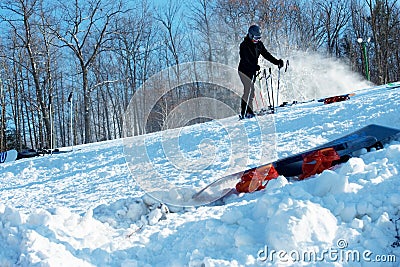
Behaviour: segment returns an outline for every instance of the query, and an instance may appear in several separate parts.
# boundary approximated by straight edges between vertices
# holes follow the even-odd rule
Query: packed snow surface
[[[324,266],[398,266],[400,262],[400,251],[396,220],[400,218],[400,140],[396,139],[385,145],[383,149],[369,152],[361,151],[346,163],[303,181],[295,181],[282,176],[270,182],[265,190],[249,194],[232,194],[214,203],[193,207],[178,207],[159,202],[144,192],[131,173],[126,163],[123,140],[117,140],[78,146],[69,152],[21,160],[0,165],[0,266],[285,266],[301,266],[305,265]],[[277,158],[281,158],[307,150],[371,124],[376,124],[400,129],[400,89],[381,86],[354,90],[348,87],[348,91],[357,93],[350,100],[329,105],[314,101],[279,109],[276,114],[251,119],[260,123],[270,123],[272,116],[275,128]],[[202,187],[214,180],[212,173],[206,177],[197,176],[182,182]],[[164,180],[175,175],[166,162],[164,172],[162,162],[157,163]],[[237,117],[223,119],[226,125],[238,124]],[[196,158],[195,151],[183,142],[180,146]],[[146,172],[146,165],[138,164],[137,169]],[[193,133],[199,126],[186,127]],[[155,181],[154,187],[162,186]],[[206,138],[213,138],[208,132]]]

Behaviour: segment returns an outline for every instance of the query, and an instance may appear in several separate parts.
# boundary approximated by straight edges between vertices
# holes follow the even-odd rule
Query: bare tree
[[[38,36],[36,32],[40,27],[38,26],[39,22],[38,14],[37,10],[41,7],[41,1],[38,0],[32,1],[17,0],[19,1],[7,1],[2,8],[9,11],[12,17],[4,20],[8,22],[21,46],[25,49],[28,59],[28,65],[24,66],[28,69],[33,81],[33,85],[35,89],[37,104],[41,114],[44,123],[46,135],[45,146],[50,147],[51,133],[51,126],[49,110],[48,109],[49,93],[41,83],[42,70],[41,66],[47,54],[43,49],[42,44],[46,44],[46,41]]]
[[[171,66],[175,65],[178,67],[176,75],[179,77],[179,71],[180,55],[183,51],[183,42],[185,37],[188,37],[188,31],[183,31],[183,26],[182,22],[181,9],[183,2],[180,0],[169,0],[166,6],[159,9],[156,15],[156,20],[160,22],[164,30],[163,40],[168,52],[165,56],[166,66]],[[170,59],[169,53],[172,57]]]
[[[324,30],[326,35],[325,37],[327,45],[327,50],[329,55],[337,54],[335,56],[340,56],[340,47],[339,42],[349,21],[351,17],[350,13],[348,11],[349,9],[347,0],[340,0],[336,1],[332,1],[328,2],[324,1],[320,2],[318,5],[321,11],[321,19],[324,26]]]
[[[157,41],[159,40],[154,32],[154,19],[149,4],[145,1],[141,1],[136,5],[136,9],[130,11],[122,18],[118,22],[119,34],[117,35],[113,45],[113,50],[117,58],[118,65],[116,68],[121,81],[122,90],[123,94],[121,99],[121,94],[108,88],[107,92],[110,97],[113,106],[118,110],[114,114],[120,114],[121,120],[123,111],[127,108],[130,100],[135,93],[137,89],[152,73],[152,68],[160,64],[155,64],[150,55],[156,50]],[[135,135],[143,133],[143,130],[138,122],[138,120],[141,115],[137,106],[134,106],[134,114],[133,118],[136,122],[132,123]],[[117,120],[119,131],[121,132],[121,122]]]
[[[215,34],[211,29],[216,26],[214,25],[212,19],[214,15],[215,9],[213,1],[202,0],[194,1],[190,7],[191,11],[189,18],[192,22],[191,28],[192,28],[199,34],[199,38],[194,41],[198,46],[202,47],[204,43],[205,49],[200,50],[202,54],[207,55],[206,58],[209,61],[213,61],[213,46],[212,41]]]
[[[90,0],[83,4],[77,0],[75,0],[71,10],[69,3],[59,3],[64,15],[58,29],[52,27],[52,31],[64,45],[71,50],[79,63],[82,81],[83,106],[84,112],[84,143],[90,143],[92,139],[91,131],[92,127],[91,122],[91,93],[88,76],[91,66],[96,58],[102,51],[110,41],[114,35],[113,30],[110,25],[114,18],[122,12],[122,3],[119,1],[115,3],[111,1],[104,3],[100,0]]]
[[[0,127],[0,151],[4,151],[7,150],[6,141],[6,126],[7,122],[6,115],[6,107],[5,94],[3,82],[0,76],[0,102],[1,108]]]
[[[366,0],[370,15],[368,18],[372,31],[375,50],[375,54],[378,74],[377,77],[379,83],[387,83],[389,80],[389,59],[391,59],[393,49],[398,50],[398,45],[393,43],[395,36],[399,34],[397,31],[400,23],[399,9],[397,0],[392,1],[388,0]]]
[[[215,50],[214,54],[217,58],[214,60],[225,64],[237,64],[238,60],[239,45],[246,33],[250,23],[255,23],[252,18],[255,18],[255,14],[246,14],[244,4],[245,0],[216,0],[214,7],[214,12],[217,22],[215,25],[215,32],[212,38],[213,38],[215,44],[213,48]]]

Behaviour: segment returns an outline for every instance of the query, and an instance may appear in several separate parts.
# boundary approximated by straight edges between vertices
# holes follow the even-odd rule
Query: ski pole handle
[[[262,74],[261,70],[256,72],[256,77],[255,75],[256,79],[258,76],[260,81],[262,78],[263,78],[261,74]]]
[[[265,68],[263,71],[263,77],[261,78],[263,78],[267,81],[270,77],[272,75],[268,75],[267,77],[267,72]]]
[[[289,60],[286,61],[285,72],[287,72],[287,69],[289,65]]]

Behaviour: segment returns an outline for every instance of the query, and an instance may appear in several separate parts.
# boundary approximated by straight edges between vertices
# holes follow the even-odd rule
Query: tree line
[[[208,61],[221,63],[235,67],[238,61],[238,47],[250,24],[259,24],[263,30],[263,41],[272,54],[287,55],[296,50],[321,53],[342,60],[351,66],[352,70],[366,76],[376,85],[399,80],[400,9],[398,0],[338,0],[334,1],[316,0],[195,0],[191,1],[167,0],[162,5],[149,1],[127,0],[75,0],[71,1],[51,0],[3,0],[0,4],[0,97],[1,113],[0,150],[32,148],[36,149],[68,146],[123,137],[123,114],[136,90],[151,76],[166,68],[193,61]],[[159,110],[161,115],[154,117],[154,124],[160,124],[167,113],[182,100],[198,95],[199,87],[191,86],[170,92],[160,103],[167,101]],[[142,134],[147,130],[138,126],[134,134]],[[203,94],[210,94],[211,87],[203,86]],[[160,128],[151,127],[154,131]]]

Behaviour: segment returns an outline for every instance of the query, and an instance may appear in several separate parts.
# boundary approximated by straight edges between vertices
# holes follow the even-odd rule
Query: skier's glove
[[[256,67],[256,72],[260,70],[260,66],[258,64]]]
[[[284,65],[284,63],[282,59],[280,59],[278,60],[278,64],[277,64],[279,69],[283,67]]]

